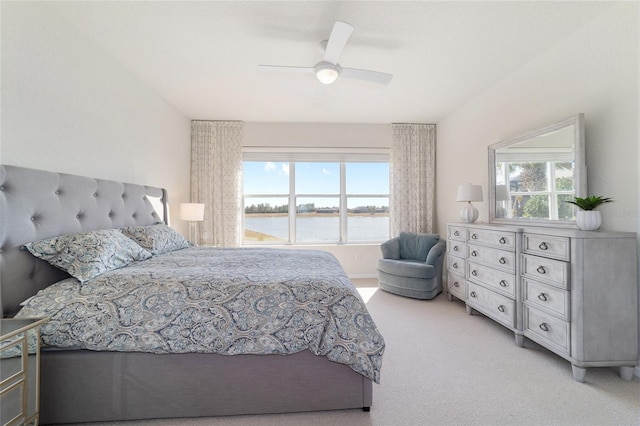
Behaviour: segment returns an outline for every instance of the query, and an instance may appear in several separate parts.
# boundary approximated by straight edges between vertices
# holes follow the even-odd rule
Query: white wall
[[[486,195],[488,177],[487,162],[487,146],[534,128],[553,123],[581,112],[585,113],[588,175],[588,193],[614,198],[615,202],[598,208],[603,212],[603,229],[609,230],[637,232],[640,227],[638,189],[640,185],[638,173],[639,155],[639,40],[640,14],[638,2],[628,2],[616,6],[609,12],[563,41],[438,123],[437,184],[438,231],[444,234],[447,221],[457,221],[460,205],[455,202],[456,186],[462,183],[470,182],[482,184]],[[487,201],[477,204],[482,222],[488,219]],[[635,371],[640,377],[640,368]]]
[[[391,126],[387,124],[350,124],[328,123],[245,123],[243,129],[243,145],[254,147],[346,147],[389,148],[391,139]],[[376,277],[377,260],[381,257],[379,244],[355,244],[337,245],[284,246],[281,247],[325,250],[333,254],[340,262],[347,273],[352,278],[367,278]]]
[[[487,187],[488,173],[486,157],[488,146],[532,129],[557,122],[581,112],[585,113],[588,178],[588,193],[613,197],[615,202],[598,208],[603,212],[603,229],[621,231],[637,231],[638,225],[638,2],[621,4],[557,45],[438,123],[437,180],[437,198],[438,230],[444,233],[446,221],[457,221],[460,205],[454,201],[458,184],[471,182],[483,185],[485,203],[475,203],[480,211],[480,221],[488,221]]]
[[[349,147],[372,148],[389,148],[392,134],[390,124],[351,124],[329,123],[245,123],[243,129],[243,145],[248,146],[275,147]]]
[[[190,136],[190,121],[98,47],[63,23],[40,13],[36,3],[18,2],[1,2],[2,56],[1,84],[2,90],[1,110],[2,116],[0,162],[8,164],[135,183],[166,187],[169,191],[173,226],[185,234],[189,226],[177,219],[179,202],[189,200]]]

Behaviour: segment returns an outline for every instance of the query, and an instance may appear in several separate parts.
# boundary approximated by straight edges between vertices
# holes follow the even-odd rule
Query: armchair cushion
[[[389,259],[380,259],[378,266],[378,270],[393,275],[406,277],[426,279],[435,277],[435,267],[427,264],[425,262],[413,260],[406,260],[400,261]]]
[[[420,234],[405,232],[400,232],[399,239],[400,259],[409,259],[422,261],[426,261],[428,254],[432,247],[438,243],[439,239],[439,235],[433,234]]]

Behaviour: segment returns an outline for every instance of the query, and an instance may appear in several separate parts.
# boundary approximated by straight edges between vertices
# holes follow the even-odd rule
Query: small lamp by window
[[[204,209],[205,205],[201,203],[180,203],[180,219],[182,220],[189,221],[189,239],[193,244],[198,245],[196,230],[197,222],[204,221]]]
[[[495,191],[495,195],[496,199],[495,214],[496,218],[503,218],[507,217],[507,210],[506,206],[509,199],[509,195],[507,185],[496,185]]]
[[[461,220],[467,223],[472,223],[476,221],[479,215],[477,208],[470,203],[474,201],[483,201],[482,186],[478,185],[467,184],[458,186],[457,201],[460,202],[467,202],[467,204],[460,212]]]

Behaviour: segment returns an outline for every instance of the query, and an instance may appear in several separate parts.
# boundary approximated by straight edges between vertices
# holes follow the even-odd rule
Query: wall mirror
[[[587,193],[587,178],[585,157],[584,120],[583,113],[546,127],[530,131],[517,137],[489,146],[489,221],[495,223],[512,223],[545,226],[553,225],[566,226],[575,226],[575,207],[564,201],[579,197],[585,197]]]

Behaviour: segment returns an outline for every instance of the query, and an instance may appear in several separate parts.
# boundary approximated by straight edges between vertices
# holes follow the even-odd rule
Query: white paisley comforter
[[[49,317],[50,321],[41,327],[43,343],[51,346],[106,351],[169,353],[203,352],[229,355],[242,354],[290,354],[305,350],[349,366],[357,372],[379,383],[384,341],[359,295],[334,257],[329,252],[262,248],[210,248],[194,247],[160,255],[104,274],[82,284],[74,278],[66,279],[41,291],[25,305],[16,317]]]

